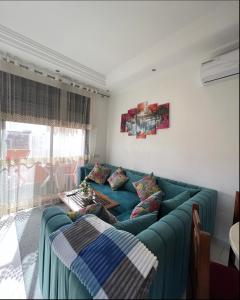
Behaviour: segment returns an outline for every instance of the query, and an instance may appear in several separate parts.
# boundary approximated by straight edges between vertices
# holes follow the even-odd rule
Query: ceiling
[[[154,63],[154,61],[148,61],[152,56],[149,51],[155,47],[157,52],[162,46],[158,44],[173,46],[168,40],[185,30],[189,30],[194,24],[199,27],[198,19],[205,24],[204,20],[209,22],[214,26],[218,26],[221,30],[226,21],[221,19],[221,24],[216,24],[217,20],[212,18],[216,11],[223,14],[227,20],[226,26],[232,26],[238,21],[238,1],[232,1],[113,1],[0,1],[0,24],[18,33],[23,42],[23,36],[41,44],[33,47],[45,46],[50,50],[56,51],[55,56],[59,53],[72,60],[72,65],[81,64],[81,71],[92,72],[92,77],[108,79],[109,83],[115,81],[130,69],[128,63],[132,64],[133,60],[138,67],[137,58],[141,59],[144,53],[148,53],[148,58],[144,60],[144,64],[141,68]],[[30,53],[7,42],[5,29],[5,39],[0,40],[0,48],[21,56],[26,59]],[[185,43],[189,43],[196,36],[185,36]],[[99,79],[99,85],[105,86],[105,81]],[[161,59],[161,50],[158,54],[157,60]],[[29,43],[24,39],[25,46]],[[39,57],[35,60],[44,60]],[[16,40],[18,37],[11,38]],[[47,50],[45,48],[45,57]],[[34,54],[31,53],[33,59]]]

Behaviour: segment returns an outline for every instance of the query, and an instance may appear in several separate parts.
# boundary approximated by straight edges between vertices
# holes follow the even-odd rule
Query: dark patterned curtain
[[[90,98],[77,94],[61,90],[61,89],[44,84],[28,79],[4,72],[0,71],[0,119],[10,121],[30,123],[71,128],[81,128],[85,129],[89,128],[90,118]]]

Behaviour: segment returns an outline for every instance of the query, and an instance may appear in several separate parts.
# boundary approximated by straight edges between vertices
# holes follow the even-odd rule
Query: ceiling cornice
[[[63,55],[62,54],[47,47],[39,43],[0,24],[0,42],[7,45],[17,49],[25,52],[43,60],[44,61],[52,64],[59,67],[64,71],[65,70],[69,71],[77,76],[81,80],[106,89],[106,79],[104,75],[97,72],[92,69],[87,67],[72,59]]]

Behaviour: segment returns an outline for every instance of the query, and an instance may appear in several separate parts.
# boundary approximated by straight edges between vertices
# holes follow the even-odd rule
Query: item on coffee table
[[[88,196],[91,192],[92,189],[90,184],[85,180],[84,180],[80,183],[79,188],[79,192],[80,192],[82,196]]]

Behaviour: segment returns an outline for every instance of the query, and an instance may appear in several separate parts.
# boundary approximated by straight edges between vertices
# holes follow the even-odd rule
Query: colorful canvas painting
[[[158,104],[156,103],[148,105],[148,113],[145,118],[146,126],[146,133],[147,135],[151,135],[156,134],[156,113],[158,108]]]
[[[135,136],[139,139],[145,139],[147,135],[152,135],[156,134],[157,130],[167,128],[169,127],[169,103],[159,105],[156,103],[152,104],[148,104],[148,102],[142,102],[137,105],[137,108],[128,109],[128,113],[122,114],[121,119],[121,132],[128,132],[128,136]]]
[[[137,115],[140,117],[146,115],[148,111],[148,102],[141,102],[143,103],[139,103],[137,106]]]
[[[136,123],[136,137],[140,139],[146,138],[146,133],[145,122],[144,118],[140,115],[139,117],[137,114]]]
[[[134,108],[129,110],[128,111],[129,118],[127,122],[128,135],[131,136],[136,136],[136,120],[137,110],[138,109]]]
[[[127,126],[126,128],[127,123],[126,125],[128,118],[128,114],[122,114],[121,117],[121,123],[120,132],[127,132]]]
[[[156,129],[160,129],[169,128],[169,103],[167,103],[165,104],[159,105],[156,114]]]

